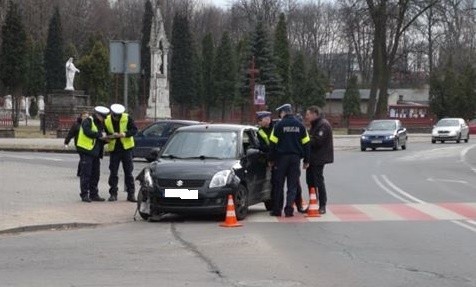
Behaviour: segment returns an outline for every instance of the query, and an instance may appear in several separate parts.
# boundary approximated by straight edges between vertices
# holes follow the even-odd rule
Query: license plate
[[[198,199],[198,190],[178,189],[165,189],[165,192],[164,197],[169,198],[177,198],[177,197],[181,199]]]
[[[382,143],[382,140],[372,140],[371,143],[376,144]]]

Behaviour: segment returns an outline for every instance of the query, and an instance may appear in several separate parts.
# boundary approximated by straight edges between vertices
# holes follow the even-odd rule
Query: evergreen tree
[[[449,116],[454,116],[458,113],[455,109],[455,100],[458,88],[457,87],[458,83],[457,79],[452,62],[450,58],[443,71],[439,72],[435,71],[430,80],[431,81],[430,90],[430,108],[432,113],[436,115],[438,119]]]
[[[358,88],[357,79],[357,78],[354,74],[350,79],[346,90],[344,95],[343,102],[343,114],[346,119],[350,116],[357,116],[361,114],[360,103],[360,93]]]
[[[180,105],[181,109],[181,116],[185,115],[184,109],[190,107],[195,96],[195,84],[190,80],[195,78],[194,63],[194,52],[192,36],[190,30],[188,18],[184,15],[177,13],[174,17],[172,31],[172,37],[171,44],[173,48],[172,51],[170,75],[170,94],[173,102]]]
[[[307,84],[307,66],[304,59],[304,55],[302,52],[298,52],[294,58],[293,63],[291,69],[291,80],[290,87],[291,101],[296,107],[296,111],[300,111],[306,109],[304,100],[307,95],[306,82]]]
[[[5,21],[2,27],[2,44],[0,54],[0,78],[7,89],[12,95],[13,109],[12,118],[14,126],[17,127],[19,122],[20,105],[22,93],[22,89],[25,83],[25,75],[27,55],[26,35],[21,18],[21,15],[17,4],[10,0]]]
[[[141,56],[142,80],[145,82],[142,86],[142,92],[141,94],[145,97],[142,100],[142,102],[146,103],[148,99],[149,95],[150,82],[151,64],[151,56],[149,42],[150,42],[150,38],[152,23],[154,15],[153,8],[150,0],[146,0],[145,7],[143,18],[141,35],[142,33],[141,44]]]
[[[215,59],[215,51],[214,47],[212,34],[208,33],[202,40],[202,62],[201,66],[202,74],[202,89],[201,93],[202,103],[205,109],[206,115],[206,120],[209,121],[210,117],[210,112],[211,108],[215,106],[215,93],[214,88],[213,67]]]
[[[476,74],[474,69],[471,64],[466,64],[463,70],[458,77],[458,86],[457,97],[455,103],[455,109],[458,113],[454,115],[465,119],[471,119],[474,117],[476,109]]]
[[[81,75],[79,81],[80,86],[90,94],[91,98],[91,103],[95,105],[100,103],[104,104],[109,102],[109,88],[111,80],[111,77],[109,73],[109,58],[108,51],[101,41],[97,41],[90,53],[81,58],[78,63],[78,67],[81,71]]]
[[[79,55],[78,51],[75,46],[72,42],[69,42],[67,46],[66,45],[65,54],[66,58],[68,58],[72,57],[74,59],[79,59]],[[91,49],[93,46],[92,44]]]
[[[272,49],[268,39],[268,33],[263,21],[258,21],[254,32],[251,39],[251,56],[246,60],[250,61],[253,55],[255,58],[255,68],[259,70],[259,74],[256,78],[255,83],[265,85],[266,93],[266,104],[270,107],[275,107],[282,103],[280,101],[283,96],[283,88],[281,84],[281,79],[276,70]],[[249,84],[250,74],[246,70],[245,79],[241,89],[243,95],[249,96],[250,90]]]
[[[220,44],[217,50],[214,73],[216,100],[219,103],[222,114],[221,115],[221,120],[225,122],[225,115],[226,111],[234,102],[236,90],[236,73],[234,52],[228,32],[224,32],[222,36]]]
[[[306,86],[306,93],[303,101],[305,106],[316,105],[319,107],[323,107],[326,103],[325,95],[326,95],[327,80],[319,70],[317,63],[314,59],[311,63],[307,77]]]
[[[28,48],[26,76],[26,83],[25,88],[26,95],[31,97],[33,96],[35,97],[44,92],[44,79],[43,46],[39,43],[34,43],[30,40],[27,45]]]
[[[291,102],[290,87],[290,59],[289,42],[287,32],[287,28],[286,19],[284,13],[281,13],[279,19],[276,29],[275,35],[274,50],[274,55],[275,55],[277,71],[280,76],[282,80],[282,85],[284,93],[284,97],[279,100],[282,102]]]
[[[46,89],[49,91],[53,89],[63,89],[66,83],[65,76],[65,67],[66,59],[65,61],[63,42],[61,18],[60,17],[59,8],[56,6],[52,17],[49,24],[47,43],[44,57],[45,71]]]

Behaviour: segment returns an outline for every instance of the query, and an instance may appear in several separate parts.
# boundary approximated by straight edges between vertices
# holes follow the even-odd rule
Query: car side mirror
[[[260,152],[259,149],[252,147],[250,147],[246,149],[246,155],[248,156],[252,155],[257,154]]]
[[[151,156],[156,159],[158,158],[161,148],[159,147],[155,148],[154,147],[151,151]]]

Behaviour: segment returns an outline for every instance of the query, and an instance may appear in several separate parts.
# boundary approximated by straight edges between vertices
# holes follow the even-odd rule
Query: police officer
[[[105,126],[107,134],[111,138],[107,146],[107,149],[110,153],[110,165],[109,163],[110,174],[108,182],[110,187],[109,191],[110,195],[108,201],[117,201],[118,189],[118,173],[119,165],[122,161],[122,165],[124,173],[124,182],[125,190],[127,193],[127,200],[131,202],[136,202],[135,195],[135,191],[134,178],[132,174],[133,170],[133,149],[135,145],[133,136],[137,133],[137,128],[133,120],[125,111],[125,107],[120,104],[113,104],[111,107],[111,114],[105,119]]]
[[[275,190],[273,211],[271,213],[272,216],[281,216],[283,204],[283,191],[285,179],[287,182],[287,188],[286,205],[284,209],[286,218],[293,216],[294,210],[293,206],[299,182],[300,174],[300,160],[303,155],[304,161],[303,167],[305,170],[308,166],[310,154],[309,148],[309,144],[310,139],[305,128],[295,117],[292,113],[292,106],[289,104],[285,104],[276,109],[279,113],[281,120],[274,127],[270,139],[270,165],[276,165],[275,176],[276,187]]]
[[[271,120],[271,115],[272,113],[268,111],[260,111],[256,113],[256,118],[259,126],[258,133],[259,145],[260,143],[259,149],[263,152],[267,154],[269,153],[270,142],[269,139],[270,136],[273,128],[273,124]]]
[[[79,132],[76,146],[81,159],[80,188],[80,197],[83,202],[100,201],[106,200],[98,195],[98,185],[100,174],[100,160],[103,156],[103,149],[106,137],[103,124],[104,120],[109,113],[109,108],[102,106],[95,106],[93,115],[83,120]]]
[[[75,146],[77,145],[78,137],[80,128],[83,120],[89,117],[89,113],[87,111],[83,111],[76,120],[70,128],[66,137],[65,138],[64,143],[66,150],[72,138],[73,139],[74,137],[74,142]],[[81,160],[81,156],[80,159],[78,163],[77,174],[78,178],[80,176]]]

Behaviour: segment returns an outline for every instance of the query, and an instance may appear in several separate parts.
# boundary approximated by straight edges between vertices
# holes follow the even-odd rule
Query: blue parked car
[[[185,126],[201,124],[202,123],[197,121],[179,120],[159,120],[149,125],[142,130],[137,133],[134,137],[135,143],[135,148],[133,153],[133,157],[144,158],[149,162],[154,161],[158,152],[166,142],[176,129]]]
[[[408,137],[406,128],[402,124],[400,120],[372,120],[362,134],[360,139],[361,147],[361,151],[365,151],[368,147],[374,150],[381,147],[388,148],[393,148],[393,150],[397,150],[400,146],[402,150],[406,150],[407,141]]]

